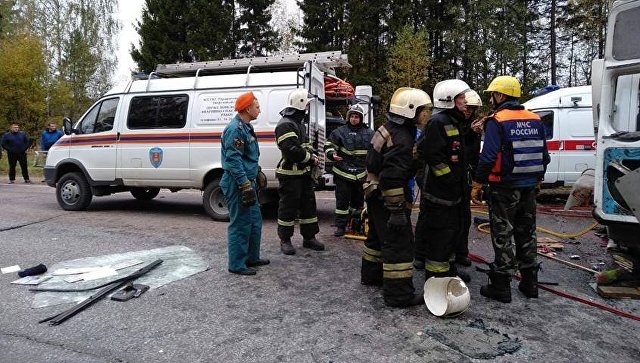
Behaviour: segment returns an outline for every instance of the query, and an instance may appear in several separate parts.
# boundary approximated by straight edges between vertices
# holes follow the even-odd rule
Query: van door
[[[191,186],[189,168],[189,142],[190,136],[187,126],[187,115],[189,104],[189,94],[160,94],[133,96],[128,97],[128,111],[120,128],[120,135],[118,145],[119,158],[118,163],[118,176],[122,178],[125,185],[131,186],[182,187]]]
[[[80,162],[87,172],[90,179],[97,182],[111,181],[115,181],[116,159],[117,147],[116,149],[117,135],[113,125],[116,118],[121,110],[118,106],[121,98],[115,97],[101,100],[94,105],[82,118],[75,126],[76,133],[69,136],[69,140],[64,143],[70,146],[69,157]]]
[[[571,184],[575,183],[585,169],[595,167],[595,143],[593,127],[592,112],[591,107],[586,107],[582,108],[563,108],[559,110],[559,127],[562,146],[557,158],[558,159],[559,173],[558,178],[566,184]]]
[[[305,65],[305,87],[308,91],[315,99],[310,103],[309,116],[309,130],[310,141],[315,150],[318,151],[318,155],[320,163],[320,171],[324,171],[324,145],[326,138],[326,122],[324,77],[324,73],[318,69],[315,63],[308,61]]]
[[[558,114],[551,109],[549,110],[535,110],[534,112],[540,116],[545,128],[545,137],[550,157],[550,162],[547,166],[546,173],[545,172],[543,183],[554,183],[558,181],[559,167],[559,162],[558,155],[560,147],[560,142],[558,136],[559,135],[557,122],[556,119]]]

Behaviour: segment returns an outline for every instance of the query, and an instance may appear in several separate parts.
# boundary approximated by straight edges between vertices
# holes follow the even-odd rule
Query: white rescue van
[[[531,99],[522,105],[529,110],[539,115],[544,123],[548,149],[551,159],[543,180],[543,184],[566,185],[571,185],[576,182],[584,170],[595,167],[596,146],[592,119],[591,86],[562,88]]]
[[[229,220],[226,203],[219,184],[222,173],[220,143],[222,131],[234,115],[234,100],[244,92],[253,91],[261,104],[261,114],[253,123],[260,146],[260,164],[268,180],[268,188],[260,194],[260,201],[265,202],[277,198],[275,170],[281,155],[275,141],[275,128],[281,117],[279,112],[285,107],[288,95],[293,89],[304,87],[314,99],[310,105],[308,133],[324,168],[323,148],[325,139],[325,75],[335,75],[335,67],[349,67],[347,56],[339,52],[320,53],[166,65],[160,65],[147,79],[130,81],[126,86],[114,88],[99,100],[74,124],[65,118],[64,135],[49,151],[44,171],[48,186],[56,187],[58,204],[65,210],[84,210],[90,205],[92,197],[127,191],[140,200],[149,200],[157,196],[162,187],[175,191],[182,189],[199,189],[203,191],[203,205],[208,214],[216,220]],[[361,95],[366,100],[372,95]]]
[[[630,250],[637,257],[640,253],[640,56],[640,44],[638,37],[640,26],[640,1],[623,0],[614,2],[610,10],[606,34],[605,50],[603,59],[593,60],[592,67],[594,118],[594,124],[597,128],[597,154],[594,195],[594,218],[600,223],[607,226],[609,238]]]

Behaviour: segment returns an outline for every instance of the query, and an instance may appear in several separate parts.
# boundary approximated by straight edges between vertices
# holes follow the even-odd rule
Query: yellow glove
[[[471,191],[471,201],[475,204],[484,204],[483,197],[483,184],[474,181],[472,182]]]
[[[541,189],[541,183],[540,181],[536,183],[535,187],[535,191],[536,197],[539,193],[540,195]]]

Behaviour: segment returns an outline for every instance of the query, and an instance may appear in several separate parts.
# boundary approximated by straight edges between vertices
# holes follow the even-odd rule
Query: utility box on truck
[[[594,110],[594,125],[597,129],[597,148],[594,199],[594,217],[608,228],[610,238],[635,250],[636,255],[640,255],[640,66],[640,43],[637,38],[640,33],[640,0],[631,1],[615,1],[609,15],[604,58],[593,61],[592,68],[593,100]]]
[[[591,86],[562,88],[531,99],[523,104],[525,108],[539,115],[545,127],[547,145],[551,159],[546,171],[543,182],[544,184],[571,185],[577,181],[583,171],[595,168],[595,140],[593,127],[592,108]]]
[[[334,80],[336,67],[349,67],[347,56],[339,52],[320,53],[161,65],[145,79],[131,81],[125,86],[115,88],[103,96],[73,125],[67,120],[64,135],[49,151],[45,168],[45,178],[50,186],[55,187],[59,204],[64,210],[82,210],[88,207],[93,197],[128,191],[137,199],[146,200],[154,198],[162,187],[175,191],[182,189],[198,189],[203,191],[203,205],[208,214],[216,220],[228,220],[226,203],[219,184],[222,174],[220,142],[222,132],[235,113],[234,100],[243,92],[252,91],[260,102],[261,112],[257,120],[252,122],[260,145],[260,164],[268,180],[268,188],[260,193],[261,202],[277,196],[275,170],[281,155],[276,143],[274,130],[281,117],[279,113],[285,106],[289,93],[296,88],[305,88],[313,99],[308,116],[308,131],[310,139],[320,158],[320,168],[324,167],[323,147],[325,139],[326,117],[325,78],[330,75]]]

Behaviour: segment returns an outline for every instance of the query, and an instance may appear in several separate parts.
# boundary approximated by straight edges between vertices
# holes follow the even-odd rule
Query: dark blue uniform
[[[258,173],[259,148],[257,139],[252,126],[244,122],[237,114],[226,127],[222,136],[221,159],[224,172],[221,182],[221,187],[226,198],[230,216],[230,222],[228,228],[228,268],[232,271],[241,271],[247,269],[247,261],[259,261],[262,223],[261,211],[258,202],[249,207],[242,207],[241,202],[241,193],[239,186],[249,181],[254,189],[256,188],[256,177]]]

